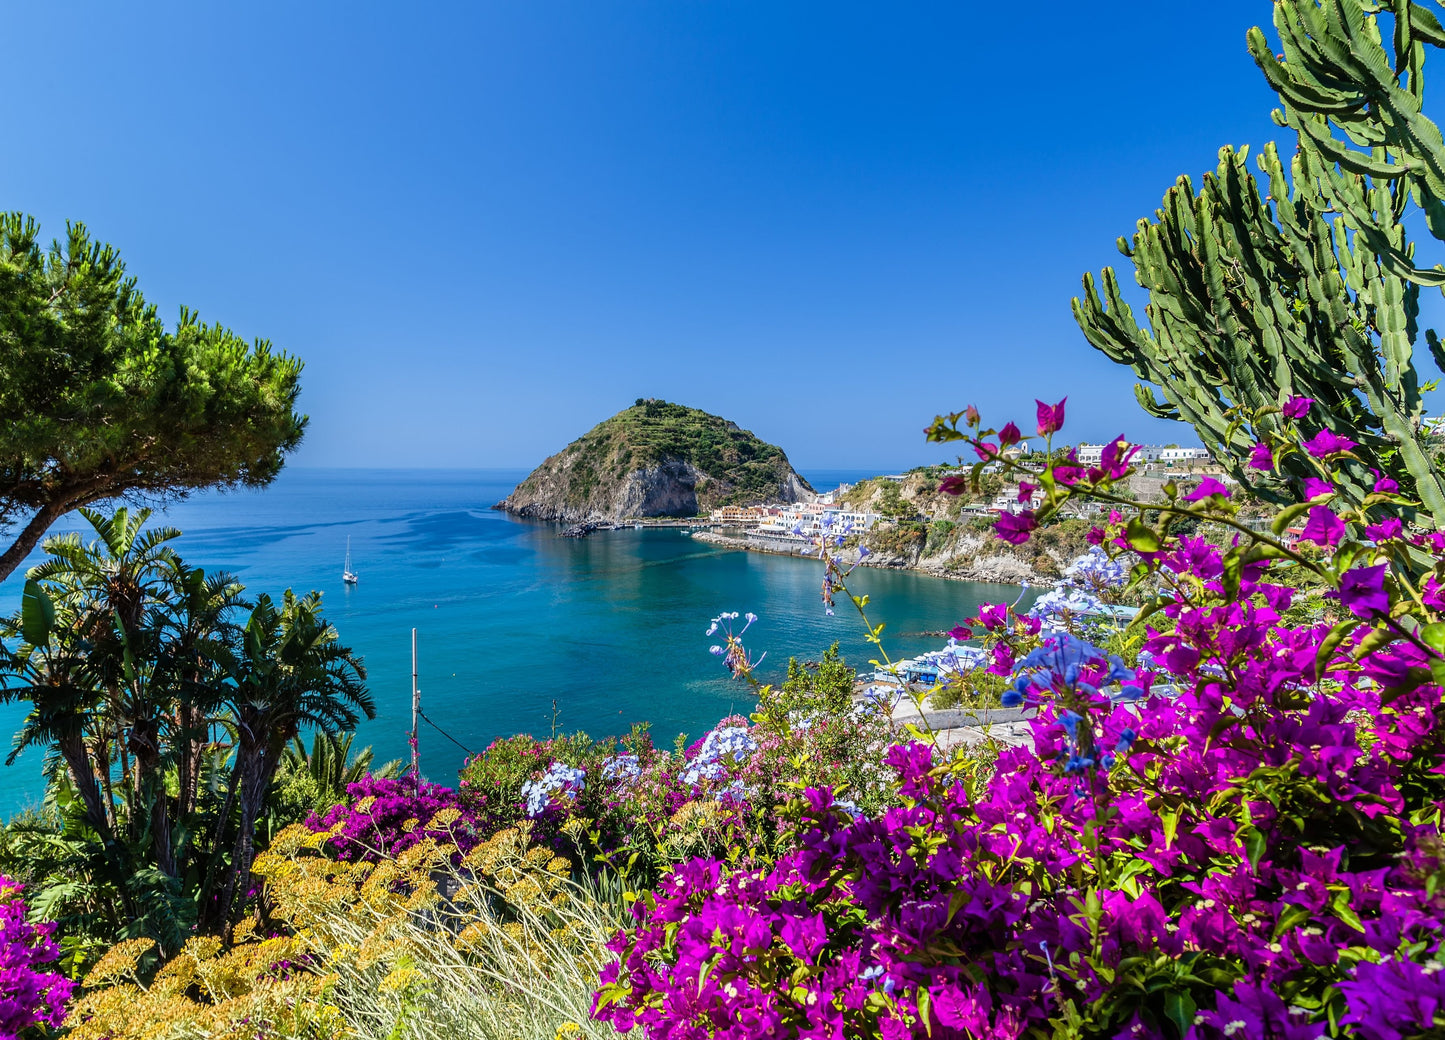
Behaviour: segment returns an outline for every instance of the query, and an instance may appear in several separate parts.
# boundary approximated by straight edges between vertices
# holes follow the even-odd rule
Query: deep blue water
[[[546,736],[556,715],[559,728],[601,735],[625,732],[634,720],[650,720],[659,743],[682,731],[698,736],[722,715],[753,706],[746,689],[728,679],[704,635],[710,617],[728,609],[760,615],[747,640],[754,653],[768,652],[761,671],[765,678],[780,675],[790,655],[814,659],[835,639],[860,668],[877,652],[865,643],[857,616],[840,601],[836,617],[825,617],[820,600],[820,562],[714,548],[675,530],[599,532],[584,540],[560,539],[554,525],[514,520],[490,509],[526,474],[522,471],[385,471],[292,469],[265,491],[209,493],[170,506],[162,519],[186,533],[172,545],[193,565],[231,570],[254,592],[319,589],[341,639],[364,657],[379,714],[361,727],[359,742],[374,744],[380,760],[405,756],[410,714],[410,629],[417,627],[423,710],[466,748],[480,750],[496,737],[524,731]],[[1016,589],[864,569],[855,575],[856,590],[871,595],[874,619],[886,621],[885,645],[892,656],[913,654],[941,642],[917,633],[950,628],[985,600],[1012,597]],[[30,751],[13,766],[0,769],[0,818],[40,799],[40,755]],[[422,769],[427,778],[451,784],[465,753],[424,725],[421,734]],[[820,491],[870,475],[847,470],[804,473]],[[14,733],[24,715],[25,705],[0,706],[0,731]],[[0,610],[15,609],[22,571],[0,586]],[[340,575],[348,535],[360,584],[346,587]],[[70,515],[51,532],[86,531],[82,518]]]

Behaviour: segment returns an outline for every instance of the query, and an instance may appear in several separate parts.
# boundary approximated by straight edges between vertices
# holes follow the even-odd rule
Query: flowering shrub
[[[72,983],[62,975],[42,970],[43,966],[56,960],[60,952],[52,937],[54,924],[31,924],[26,919],[26,906],[20,896],[21,887],[0,875],[0,1038],[12,1038],[37,1025],[62,1026],[66,1015],[65,1006],[71,997]]]
[[[579,792],[585,790],[586,770],[553,761],[541,777],[524,784],[521,792],[525,799],[527,816],[538,817],[555,803],[563,799],[574,800]]]
[[[373,862],[380,858],[395,856],[427,839],[453,842],[466,853],[491,831],[472,814],[466,813],[455,790],[417,780],[413,777],[389,778],[369,776],[359,782],[347,785],[348,801],[333,806],[325,814],[307,819],[306,826],[316,832],[331,832],[330,846],[339,860]],[[449,825],[444,832],[434,832],[420,823],[437,817],[444,810],[453,810]]]
[[[1120,507],[1092,538],[1108,556],[1137,555],[1136,584],[1158,590],[1138,624],[1147,654],[1136,668],[1071,633],[1044,632],[1039,621],[998,605],[979,612],[997,673],[1010,676],[1010,699],[1034,708],[1033,747],[1004,750],[987,778],[920,742],[890,749],[897,804],[869,817],[853,818],[826,787],[813,787],[792,848],[767,869],[731,870],[713,857],[685,863],[633,907],[633,925],[615,937],[594,1013],[624,1030],[641,1026],[649,1037],[1118,1037],[1402,1040],[1445,1032],[1442,930],[1445,926],[1445,851],[1439,810],[1445,799],[1445,536],[1407,532],[1390,511],[1402,503],[1387,480],[1364,502],[1340,508],[1332,492],[1335,467],[1354,466],[1346,438],[1303,440],[1286,421],[1262,457],[1307,452],[1320,473],[1303,506],[1283,511],[1263,534],[1236,522],[1230,489],[1215,481],[1146,511],[1113,494],[1112,483],[1127,475],[1130,451],[1119,438],[1092,469],[1065,458],[1028,474],[1047,490],[1040,511],[998,521],[1000,538],[1022,539],[1073,495],[1085,492]],[[992,442],[973,411],[936,425],[938,439],[968,439],[987,460],[1020,435],[1008,426]],[[1300,583],[1322,586],[1335,608],[1319,624],[1284,621]],[[1231,531],[1223,546],[1172,529],[1184,517]],[[1038,433],[1048,437],[1063,424],[1063,404],[1039,407]],[[1302,552],[1281,534],[1300,515],[1308,516],[1301,538],[1324,552]]]

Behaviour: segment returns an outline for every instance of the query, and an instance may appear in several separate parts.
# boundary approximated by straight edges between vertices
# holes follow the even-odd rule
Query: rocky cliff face
[[[657,401],[642,401],[601,424],[538,466],[498,508],[519,516],[567,522],[620,520],[633,517],[694,516],[724,504],[748,505],[769,501],[795,502],[809,497],[813,491],[791,467],[782,451],[722,418],[700,411]]]

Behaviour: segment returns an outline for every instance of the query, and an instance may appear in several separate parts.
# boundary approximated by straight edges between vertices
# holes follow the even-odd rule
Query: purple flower
[[[1007,447],[1019,442],[1021,439],[1021,432],[1015,423],[1010,422],[998,431],[999,440],[1002,446]]]
[[[1323,495],[1334,495],[1334,486],[1327,481],[1313,477],[1307,477],[1303,482],[1305,500],[1312,500]]]
[[[1052,405],[1048,405],[1036,398],[1037,428],[1039,436],[1045,436],[1061,429],[1065,420],[1065,406],[1067,397]]]
[[[1339,435],[1327,429],[1322,429],[1310,440],[1305,441],[1303,445],[1309,454],[1317,458],[1324,458],[1334,454],[1349,451],[1356,447],[1358,443]]]
[[[1338,543],[1346,529],[1344,522],[1331,510],[1325,506],[1315,506],[1310,508],[1307,521],[1300,536],[1300,540],[1323,546],[1332,546]]]
[[[1304,417],[1310,411],[1315,399],[1299,396],[1291,396],[1280,409],[1286,418],[1296,419]]]
[[[1327,1035],[1323,1024],[1311,1024],[1309,1013],[1292,1014],[1292,1009],[1267,985],[1252,980],[1235,982],[1233,997],[1219,994],[1214,1009],[1201,1012],[1199,1021],[1217,1031],[1216,1035],[1233,1038],[1270,1038],[1274,1040],[1320,1040]],[[1191,1030],[1190,1037],[1201,1035]]]
[[[23,887],[0,875],[0,1037],[14,1037],[39,1025],[62,1026],[66,1016],[66,1004],[72,996],[74,984],[62,975],[39,969],[58,958],[60,950],[53,939],[55,924],[32,924],[27,921],[26,906],[19,896]]]
[[[1190,493],[1184,496],[1184,500],[1192,502],[1209,498],[1215,495],[1220,495],[1225,498],[1229,498],[1232,494],[1227,487],[1215,478],[1206,476],[1201,480],[1196,488]]]
[[[1383,563],[1375,566],[1351,569],[1341,575],[1338,597],[1342,605],[1358,617],[1367,619],[1388,612],[1390,603],[1389,596],[1384,587],[1384,579],[1389,565]]]
[[[1403,537],[1403,526],[1401,520],[1396,517],[1388,517],[1377,524],[1367,525],[1366,530],[1367,537],[1376,542],[1395,540]]]
[[[945,478],[938,487],[938,492],[956,496],[968,492],[970,485],[969,477],[960,473]]]
[[[1020,545],[1027,542],[1032,531],[1039,527],[1033,510],[1024,510],[1017,514],[1002,513],[994,525],[995,534],[1000,539],[1011,544]]]
[[[1339,983],[1339,988],[1347,1000],[1349,1009],[1341,1022],[1355,1025],[1359,1036],[1366,1040],[1402,1040],[1431,1032],[1438,1015],[1445,1010],[1445,972],[1398,958],[1390,958],[1378,964],[1363,960],[1355,966],[1353,979]]]
[[[1257,443],[1252,450],[1248,464],[1252,468],[1263,471],[1271,470],[1274,464],[1274,460],[1271,448],[1266,443]]]

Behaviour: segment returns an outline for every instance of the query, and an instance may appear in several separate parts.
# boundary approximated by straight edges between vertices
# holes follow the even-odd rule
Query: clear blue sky
[[[143,291],[171,321],[183,302],[246,336],[263,336],[306,360],[303,406],[313,420],[299,466],[528,466],[640,395],[663,397],[721,413],[785,448],[799,467],[892,467],[944,457],[920,438],[932,415],[974,402],[999,421],[1032,416],[1032,398],[1070,396],[1069,433],[1094,440],[1124,431],[1154,440],[1189,440],[1188,429],[1148,420],[1133,403],[1131,375],[1086,346],[1068,312],[1082,272],[1120,261],[1113,241],[1154,208],[1174,177],[1212,167],[1218,147],[1279,137],[1269,118],[1273,99],[1243,48],[1246,29],[1271,17],[1268,1],[888,4],[591,0],[537,3],[341,4],[21,4],[6,10],[6,60],[0,64],[8,154],[0,169],[0,207],[34,213],[53,234],[74,218],[120,248]]]

